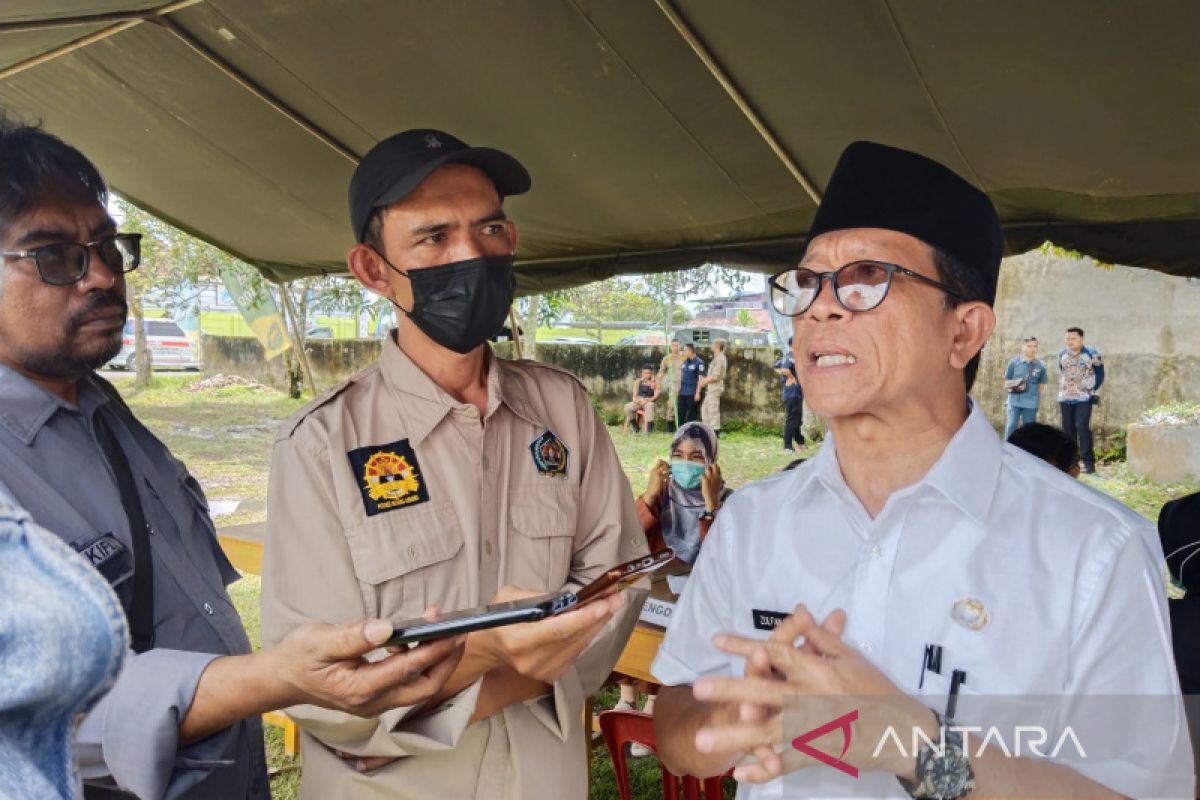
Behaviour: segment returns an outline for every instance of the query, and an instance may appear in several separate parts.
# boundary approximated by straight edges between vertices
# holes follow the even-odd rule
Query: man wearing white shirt
[[[831,435],[810,462],[740,490],[727,502],[687,583],[652,671],[664,685],[654,712],[659,753],[672,772],[709,776],[736,766],[740,797],[1193,796],[1192,765],[1167,628],[1161,551],[1148,521],[1002,441],[968,397],[981,349],[996,324],[992,306],[1003,244],[999,220],[987,196],[941,165],[913,153],[862,141],[843,152],[815,219],[799,267],[771,278],[772,303],[793,321],[793,354],[808,404],[826,418]],[[1016,752],[996,745],[1020,729],[1045,735],[1045,745]],[[994,728],[997,738],[978,744]]]

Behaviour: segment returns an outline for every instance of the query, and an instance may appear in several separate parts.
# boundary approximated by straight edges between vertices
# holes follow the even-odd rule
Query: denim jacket
[[[72,757],[72,738],[78,721],[113,685],[125,659],[128,637],[123,609],[108,583],[79,555],[52,534],[34,524],[27,512],[13,505],[7,491],[0,487],[0,798],[74,798],[82,795],[81,779]]]

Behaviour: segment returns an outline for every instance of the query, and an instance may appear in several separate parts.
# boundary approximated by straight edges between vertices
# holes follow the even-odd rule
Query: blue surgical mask
[[[686,460],[674,459],[669,463],[673,481],[682,488],[693,490],[700,487],[705,465]]]

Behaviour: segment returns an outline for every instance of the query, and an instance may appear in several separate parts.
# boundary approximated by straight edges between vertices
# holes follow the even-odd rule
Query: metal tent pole
[[[767,125],[702,41],[668,0],[655,0],[657,5],[708,70],[790,173],[814,202],[819,205],[821,200],[821,194],[804,174]]]

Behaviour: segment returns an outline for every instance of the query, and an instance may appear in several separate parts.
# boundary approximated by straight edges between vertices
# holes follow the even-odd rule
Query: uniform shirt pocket
[[[220,575],[221,584],[226,587],[240,579],[241,575],[230,561],[227,555],[221,547],[217,538],[217,532],[207,499],[197,480],[185,469],[179,476],[179,481],[190,512],[194,521],[208,536],[208,546],[210,547]],[[177,517],[182,530],[186,517]],[[186,541],[199,543],[193,538],[189,537]],[[153,491],[152,485],[147,480],[147,485]],[[188,535],[181,530],[182,535]]]
[[[574,488],[568,485],[546,481],[540,485],[515,488],[509,506],[511,528],[515,535],[509,537],[505,579],[507,583],[533,590],[557,591],[566,583],[570,573],[577,520],[577,499]]]
[[[428,605],[435,604],[447,610],[463,607],[466,597],[462,566],[457,563],[464,544],[464,536],[453,506],[447,502],[389,512],[366,518],[360,525],[347,529],[346,534],[353,567],[362,587],[366,612],[370,615],[400,619],[410,619],[420,616]]]

